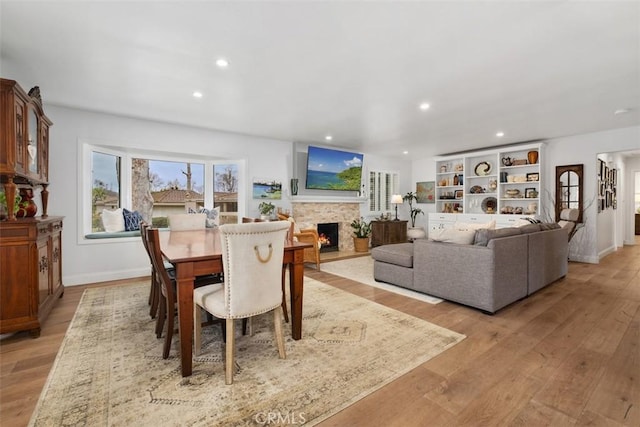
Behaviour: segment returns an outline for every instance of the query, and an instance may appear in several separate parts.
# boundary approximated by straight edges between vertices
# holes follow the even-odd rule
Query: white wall
[[[210,156],[214,158],[240,160],[245,158],[248,172],[245,180],[247,196],[244,201],[249,215],[258,216],[257,201],[251,200],[251,183],[254,177],[269,177],[286,183],[291,175],[291,143],[287,142],[208,130],[71,109],[52,105],[45,105],[46,115],[54,122],[50,136],[50,158],[49,215],[64,215],[63,246],[63,284],[73,285],[147,275],[149,271],[147,258],[139,238],[111,239],[107,242],[101,241],[84,241],[79,230],[78,205],[80,201],[76,182],[82,178],[78,170],[79,140],[84,140],[141,149],[178,153],[182,156]],[[283,205],[289,201],[281,201]]]
[[[587,205],[597,196],[597,155],[601,153],[640,149],[640,126],[635,126],[606,131],[551,139],[545,141],[546,145],[544,149],[544,197],[550,200],[555,191],[555,167],[561,165],[584,164],[584,198]],[[601,226],[601,233],[610,233],[615,243],[614,213],[610,218],[601,218],[601,224],[597,226],[597,207],[594,201],[584,212],[585,227],[579,231],[572,240],[570,247],[570,256],[572,260],[594,263],[599,262],[601,251],[598,246],[598,241],[605,237],[598,235],[598,230]],[[416,181],[435,181],[435,161],[433,157],[414,159],[412,166],[413,188]],[[434,213],[435,205],[419,205],[424,210]],[[628,209],[623,209],[625,225],[630,223]],[[627,166],[625,175],[628,176],[630,170]],[[423,225],[426,225],[426,219],[422,217]]]

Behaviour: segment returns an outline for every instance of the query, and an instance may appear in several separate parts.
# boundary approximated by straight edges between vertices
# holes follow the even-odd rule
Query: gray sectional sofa
[[[511,303],[524,298],[567,274],[568,264],[568,239],[566,231],[553,224],[532,224],[521,227],[473,230],[472,244],[448,243],[419,238],[413,242],[379,246],[371,250],[374,261],[374,276],[375,280],[389,283],[480,309],[489,313],[493,313]]]

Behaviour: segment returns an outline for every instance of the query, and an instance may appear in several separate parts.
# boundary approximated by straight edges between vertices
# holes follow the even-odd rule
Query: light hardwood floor
[[[570,263],[568,276],[526,299],[511,305],[491,316],[470,308],[448,302],[432,305],[315,270],[306,269],[310,277],[466,335],[466,340],[323,422],[320,426],[430,426],[549,425],[640,426],[640,239],[636,238],[637,246],[627,246],[604,258],[598,265]],[[23,332],[0,342],[0,425],[5,426],[23,426],[27,424],[82,293],[89,286],[69,287],[44,324],[40,338],[33,339]]]

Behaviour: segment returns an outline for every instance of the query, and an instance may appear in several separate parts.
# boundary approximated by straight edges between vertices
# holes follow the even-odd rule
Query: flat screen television
[[[359,153],[312,146],[308,146],[306,178],[305,189],[348,191],[359,191],[361,187],[362,170],[363,160],[363,154]]]

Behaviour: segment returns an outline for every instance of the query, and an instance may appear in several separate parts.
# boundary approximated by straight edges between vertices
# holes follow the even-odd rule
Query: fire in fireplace
[[[338,230],[338,223],[321,223],[317,225],[317,229],[321,245],[320,252],[339,251]]]

